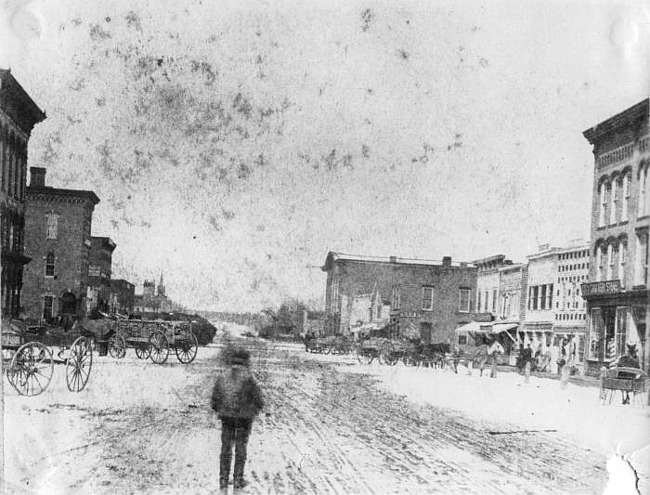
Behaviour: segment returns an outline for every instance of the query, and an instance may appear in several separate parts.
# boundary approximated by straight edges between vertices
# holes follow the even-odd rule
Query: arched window
[[[620,179],[616,177],[612,179],[611,183],[610,200],[609,225],[616,224],[617,208],[619,200],[619,191]]]
[[[618,276],[622,287],[625,287],[626,275],[625,270],[626,272],[627,247],[627,240],[623,237],[619,239],[619,254],[618,261],[619,265],[618,270]]]
[[[45,272],[45,276],[48,277],[54,277],[55,273],[55,256],[52,252],[48,253],[46,257]]]
[[[648,279],[648,231],[637,232],[636,243],[635,275],[635,285],[647,285]]]
[[[602,181],[599,186],[599,215],[598,226],[601,227],[605,225],[605,220],[606,200],[605,191],[606,187],[605,185],[605,181]]]
[[[639,188],[638,211],[638,215],[639,217],[643,216],[649,212],[650,206],[650,198],[648,198],[648,167],[645,162],[641,162],[639,170]]]
[[[608,243],[607,248],[607,253],[606,272],[606,276],[605,280],[611,280],[612,278],[613,260],[613,247],[611,243]]]
[[[622,184],[623,191],[622,192],[622,200],[621,217],[621,221],[628,221],[628,213],[630,193],[631,173],[627,170],[623,177]]]

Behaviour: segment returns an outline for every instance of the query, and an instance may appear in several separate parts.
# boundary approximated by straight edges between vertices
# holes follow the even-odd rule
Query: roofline
[[[605,136],[621,128],[627,127],[633,122],[643,118],[648,119],[650,104],[650,99],[646,98],[640,102],[592,127],[583,132],[583,136],[593,145]]]
[[[325,263],[321,268],[322,271],[328,271],[329,265],[335,261],[342,261],[364,263],[388,264],[427,266],[434,266],[439,267],[444,265],[443,260],[429,260],[414,258],[385,257],[366,255],[356,255],[330,251],[327,256]],[[474,264],[470,262],[452,262],[449,266],[457,268],[475,268]]]
[[[32,186],[26,186],[26,194],[39,194],[56,195],[76,197],[85,197],[90,200],[96,205],[101,201],[93,191],[81,190],[63,189],[46,186],[42,187]]]

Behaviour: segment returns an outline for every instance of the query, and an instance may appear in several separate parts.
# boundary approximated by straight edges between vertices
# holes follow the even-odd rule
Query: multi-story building
[[[89,253],[91,248],[91,235],[92,215],[95,207],[100,201],[93,191],[62,189],[45,186],[45,168],[30,167],[31,179],[26,191],[25,222],[25,253],[33,259],[24,271],[23,300],[26,316],[36,320],[49,320],[56,316],[67,314],[82,316],[86,314],[86,301],[88,286]]]
[[[109,311],[112,313],[119,313],[125,315],[129,315],[134,312],[135,296],[135,285],[123,279],[111,279],[111,294],[109,300]]]
[[[91,237],[91,247],[89,255],[89,271],[88,275],[87,310],[89,312],[95,308],[101,311],[109,311],[111,290],[112,258],[112,254],[117,245],[108,237]]]
[[[538,340],[544,345],[550,345],[553,337],[553,326],[555,322],[554,303],[554,293],[556,285],[559,248],[553,248],[548,245],[541,245],[538,253],[528,256],[527,287],[525,314],[522,331],[524,338],[533,341]]]
[[[505,351],[504,355],[500,356],[500,362],[508,363],[517,356],[513,353],[518,347],[517,333],[520,323],[522,291],[525,286],[525,266],[520,264],[514,264],[502,254],[498,254],[472,262],[477,268],[476,308],[471,322],[456,329],[457,339],[455,343],[461,347],[466,346],[471,347],[477,345],[490,343],[492,339],[496,339],[503,347]]]
[[[31,260],[24,252],[25,202],[27,171],[28,142],[32,130],[36,124],[44,120],[46,116],[15,79],[9,70],[0,69],[0,158],[2,169],[0,193],[1,240],[1,283],[2,295],[0,299],[3,316],[16,316],[20,313],[24,266]]]
[[[570,246],[559,250],[557,254],[558,258],[555,291],[553,332],[555,336],[560,337],[574,336],[577,353],[575,358],[577,364],[584,363],[586,344],[586,303],[581,294],[581,286],[589,281],[589,245],[580,241],[576,241]]]
[[[596,373],[601,366],[612,362],[625,352],[627,343],[638,343],[643,368],[647,370],[650,362],[647,344],[650,336],[648,325],[650,294],[648,290],[648,231],[650,223],[650,167],[649,98],[586,130],[583,134],[593,147],[594,161],[594,175],[591,225],[589,283],[582,284],[582,295],[587,301],[588,348],[587,353],[588,372]]]
[[[322,268],[327,273],[326,292],[326,312],[331,315],[329,321],[337,322],[327,332],[348,334],[352,324],[345,309],[349,301],[360,295],[376,292],[390,301],[391,330],[398,335],[404,335],[408,329],[417,329],[423,343],[452,342],[455,328],[470,321],[473,304],[472,296],[476,290],[476,267],[469,263],[453,263],[451,257],[446,257],[440,262],[424,260],[351,255],[329,252]]]

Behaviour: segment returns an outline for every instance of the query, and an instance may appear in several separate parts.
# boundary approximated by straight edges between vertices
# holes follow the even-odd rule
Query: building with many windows
[[[86,301],[88,288],[89,254],[92,246],[91,239],[92,215],[95,207],[100,201],[93,191],[62,189],[45,186],[46,169],[38,167],[30,167],[31,179],[26,191],[25,222],[25,254],[33,259],[25,269],[23,287],[23,303],[26,315],[30,319],[48,321],[55,317],[65,315],[82,316],[86,314]]]
[[[645,370],[650,363],[650,354],[647,350],[649,301],[648,281],[648,231],[650,223],[650,183],[648,172],[650,167],[649,100],[645,100],[587,130],[583,134],[593,147],[594,167],[589,282],[582,285],[582,295],[587,301],[588,348],[586,357],[590,372],[597,372],[600,367],[612,362],[626,351],[626,344],[637,343]]]
[[[31,259],[24,254],[25,202],[27,171],[27,153],[30,134],[35,125],[45,119],[45,115],[15,79],[9,70],[0,69],[0,141],[1,181],[0,196],[1,239],[1,284],[2,294],[0,298],[3,316],[18,316],[20,309],[24,267]]]
[[[544,347],[550,345],[553,335],[555,321],[554,308],[554,293],[556,286],[559,248],[542,245],[537,253],[528,256],[527,290],[525,316],[522,327],[524,337],[533,341],[538,339]]]
[[[581,241],[576,241],[571,245],[558,251],[557,274],[555,289],[554,315],[555,321],[553,328],[554,335],[560,337],[574,336],[577,350],[576,363],[580,364],[584,363],[584,357],[586,346],[586,302],[581,295],[581,286],[589,281],[589,245]]]
[[[124,315],[130,315],[134,312],[135,298],[135,285],[123,279],[111,279],[111,290],[109,300],[109,312],[114,313],[118,313]]]
[[[423,343],[452,342],[455,328],[470,321],[473,305],[473,295],[476,290],[476,267],[469,263],[453,263],[451,257],[446,257],[440,262],[425,260],[352,255],[329,252],[322,268],[327,274],[326,291],[326,311],[329,315],[328,321],[333,322],[326,332],[348,334],[353,324],[345,310],[351,300],[363,295],[378,294],[390,302],[390,331],[397,336],[419,336]],[[376,297],[375,311],[386,311],[386,305]]]

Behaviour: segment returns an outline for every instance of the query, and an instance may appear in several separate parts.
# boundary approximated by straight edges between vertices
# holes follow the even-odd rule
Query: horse
[[[466,366],[470,375],[472,374],[469,368],[470,363],[478,363],[481,377],[485,366],[489,359],[489,347],[486,343],[475,348],[468,351],[463,351],[459,348],[455,348],[452,353],[447,354],[447,363],[448,367],[452,367],[455,373],[458,374],[458,365],[462,364]]]

